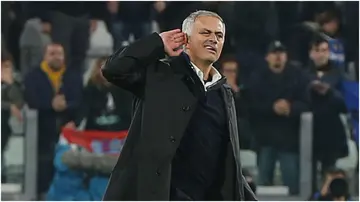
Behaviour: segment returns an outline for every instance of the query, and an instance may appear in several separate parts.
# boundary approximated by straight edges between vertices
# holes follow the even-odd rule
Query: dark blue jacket
[[[341,72],[337,67],[331,64],[320,79],[317,78],[315,67],[311,66],[309,69],[309,77],[310,81],[317,79],[328,84],[330,85],[330,90],[325,95],[321,95],[312,90],[311,91],[312,110],[314,115],[314,153],[318,155],[318,158],[327,158],[330,156],[337,158],[348,156],[348,149],[346,135],[344,126],[339,116],[341,114],[347,112],[345,101],[342,93],[342,85],[344,78]]]
[[[83,86],[81,73],[75,70],[67,69],[64,74],[62,80],[62,85],[59,93],[64,94],[67,104],[67,109],[62,112],[55,112],[52,106],[52,100],[55,95],[55,93],[49,80],[46,74],[39,67],[28,73],[25,78],[25,100],[30,108],[37,109],[38,111],[38,127],[40,144],[43,143],[42,146],[47,145],[50,143],[56,143],[58,139],[59,127],[75,118],[75,113],[81,101],[82,90]]]
[[[260,69],[253,74],[250,80],[248,88],[249,108],[249,118],[251,127],[255,135],[258,146],[268,146],[277,148],[283,151],[290,151],[297,152],[299,147],[299,131],[300,115],[301,113],[309,110],[310,106],[307,88],[307,78],[301,69],[294,66],[287,65],[282,73],[278,74],[273,73],[269,68]],[[290,102],[291,107],[289,117],[280,116],[275,113],[273,109],[273,104],[279,99],[284,99]]]

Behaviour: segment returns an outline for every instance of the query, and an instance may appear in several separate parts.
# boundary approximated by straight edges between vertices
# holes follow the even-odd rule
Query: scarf
[[[62,66],[60,70],[56,71],[55,71],[49,67],[48,63],[45,61],[44,60],[41,64],[41,69],[44,71],[48,78],[56,94],[59,91],[62,83],[62,77],[65,71],[65,66]]]

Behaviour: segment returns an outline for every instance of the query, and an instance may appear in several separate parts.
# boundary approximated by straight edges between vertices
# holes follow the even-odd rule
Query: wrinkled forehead
[[[200,16],[195,19],[194,28],[199,31],[202,30],[208,30],[212,32],[225,34],[225,26],[223,22],[218,18],[214,16]]]

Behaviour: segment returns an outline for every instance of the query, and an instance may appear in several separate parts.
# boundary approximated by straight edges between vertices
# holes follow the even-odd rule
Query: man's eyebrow
[[[210,32],[214,32],[206,28],[203,28],[203,31]],[[215,34],[222,34],[223,36],[223,32],[221,31],[215,31]]]

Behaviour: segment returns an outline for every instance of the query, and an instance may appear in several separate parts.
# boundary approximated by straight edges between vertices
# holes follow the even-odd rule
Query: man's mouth
[[[205,45],[205,48],[210,52],[214,53],[214,55],[217,51],[216,48],[210,45]]]

